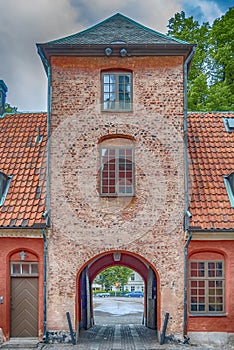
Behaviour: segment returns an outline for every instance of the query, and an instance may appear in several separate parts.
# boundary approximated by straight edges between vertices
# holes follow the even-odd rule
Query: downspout
[[[190,242],[192,238],[192,232],[190,231],[186,242],[184,248],[184,321],[183,334],[184,336],[187,335],[187,274],[188,256],[188,247]]]
[[[48,80],[47,104],[47,148],[46,157],[47,155],[46,162],[46,210],[43,216],[46,222],[46,226],[49,227],[50,225],[50,135],[51,131],[50,129],[51,107],[51,68],[48,61],[44,55],[40,47],[37,45],[39,55],[43,63],[46,68]],[[44,322],[43,320],[44,327],[44,331],[43,340],[47,343],[47,248],[48,246],[46,234],[46,229],[43,230],[44,248]]]
[[[43,229],[44,248],[44,277],[43,286],[44,304],[44,309],[43,316],[44,314],[43,321],[43,339],[47,344],[47,243],[46,232],[46,228]]]
[[[188,125],[187,116],[188,110],[187,103],[188,105],[187,96],[187,91],[188,69],[188,64],[192,58],[195,52],[196,47],[193,46],[191,51],[184,63],[184,72],[183,70],[184,76],[184,159],[185,189],[185,209],[184,224],[184,228],[185,232],[188,232],[190,224],[189,219],[190,215],[188,215],[189,211],[189,192],[188,194],[189,188],[189,184],[188,161]],[[184,247],[184,322],[183,329],[184,337],[187,333],[187,265],[188,247],[190,242],[192,238],[192,233],[190,232]]]

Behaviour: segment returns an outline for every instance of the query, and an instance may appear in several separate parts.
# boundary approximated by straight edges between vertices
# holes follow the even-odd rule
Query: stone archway
[[[76,300],[77,330],[79,333],[79,329],[87,329],[93,326],[93,314],[92,291],[91,286],[93,281],[97,274],[109,267],[116,266],[116,265],[128,267],[140,274],[145,284],[144,309],[144,323],[146,327],[157,330],[158,328],[160,314],[159,309],[160,311],[159,279],[156,271],[153,266],[142,257],[127,251],[109,251],[111,252],[106,252],[95,257],[91,260],[79,271],[77,281],[77,296]]]

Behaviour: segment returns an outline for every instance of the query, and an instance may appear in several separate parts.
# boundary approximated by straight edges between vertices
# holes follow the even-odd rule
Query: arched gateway
[[[159,278],[155,269],[150,263],[140,256],[127,251],[111,251],[100,254],[92,259],[79,270],[77,277],[77,299],[76,310],[77,328],[78,330],[82,328],[87,329],[91,327],[94,323],[93,314],[92,291],[91,287],[95,277],[103,270],[112,266],[124,266],[132,269],[139,273],[143,279],[145,285],[144,316],[144,323],[146,327],[157,330],[160,325],[160,297]]]

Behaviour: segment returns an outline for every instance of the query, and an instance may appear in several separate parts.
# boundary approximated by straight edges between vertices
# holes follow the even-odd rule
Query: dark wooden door
[[[12,277],[11,280],[11,337],[38,337],[38,278],[36,277],[24,278],[26,277]]]

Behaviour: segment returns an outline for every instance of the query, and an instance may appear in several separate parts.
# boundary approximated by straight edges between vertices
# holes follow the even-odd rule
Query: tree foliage
[[[129,268],[121,266],[113,266],[103,271],[96,277],[95,282],[101,285],[103,290],[111,290],[111,287],[115,285],[116,284],[118,284],[118,286],[122,286],[122,290],[125,284],[127,284],[128,280],[131,275],[133,271]]]
[[[5,106],[5,113],[16,113],[17,111],[17,107],[13,107],[8,103],[6,103]]]
[[[200,111],[213,111],[224,110],[229,111],[234,109],[233,93],[234,87],[234,61],[233,57],[234,47],[234,7],[232,7],[222,17],[215,20],[212,26],[207,23],[200,24],[191,17],[186,17],[185,12],[176,13],[174,17],[169,20],[168,28],[168,34],[174,37],[197,45],[196,50],[188,76],[188,106],[189,110]]]

